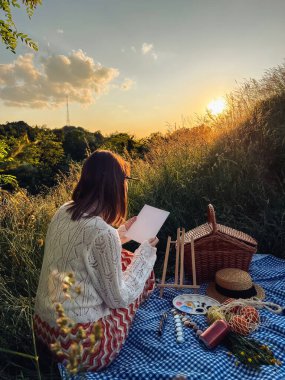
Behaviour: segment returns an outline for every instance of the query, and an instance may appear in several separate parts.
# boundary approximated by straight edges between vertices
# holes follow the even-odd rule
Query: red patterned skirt
[[[155,283],[154,273],[152,272],[149,278],[146,282],[143,292],[137,299],[126,308],[112,309],[110,314],[100,319],[103,335],[97,350],[93,353],[90,353],[90,342],[88,338],[92,333],[94,322],[84,323],[79,323],[75,325],[67,336],[62,333],[58,327],[51,327],[37,315],[34,316],[34,325],[35,333],[39,341],[49,348],[51,343],[59,342],[63,350],[68,350],[75,338],[79,327],[82,327],[86,333],[87,337],[83,342],[82,360],[81,364],[85,370],[93,371],[97,371],[102,369],[109,365],[116,357],[120,351],[127,337],[136,312],[141,303],[145,300],[154,289]],[[122,268],[124,272],[132,259],[133,253],[126,250],[122,250]]]

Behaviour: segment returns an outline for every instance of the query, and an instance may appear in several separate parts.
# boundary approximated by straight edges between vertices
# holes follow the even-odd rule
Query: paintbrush
[[[164,312],[161,317],[160,320],[158,330],[158,335],[160,336],[162,335],[165,323],[166,320],[168,315],[168,312]]]

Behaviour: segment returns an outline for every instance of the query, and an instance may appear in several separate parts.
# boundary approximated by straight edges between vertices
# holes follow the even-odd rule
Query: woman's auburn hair
[[[130,165],[118,155],[108,150],[95,150],[85,161],[82,168],[81,176],[73,192],[72,197],[73,203],[67,210],[72,214],[71,219],[75,221],[85,217],[99,216],[103,218],[106,223],[116,226],[123,222],[127,213],[127,195],[126,176],[130,176]],[[82,215],[85,213],[89,214],[86,216]]]

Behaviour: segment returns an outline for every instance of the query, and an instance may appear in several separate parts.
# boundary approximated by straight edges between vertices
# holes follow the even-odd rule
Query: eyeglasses
[[[125,179],[128,180],[133,180],[138,181],[141,179],[137,178],[128,176],[125,176]]]

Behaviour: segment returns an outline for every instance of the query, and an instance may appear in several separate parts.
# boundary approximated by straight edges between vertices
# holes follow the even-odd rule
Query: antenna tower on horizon
[[[70,122],[69,109],[69,98],[67,94],[66,97],[66,113],[67,111],[66,116],[66,125],[69,126],[70,126]]]

